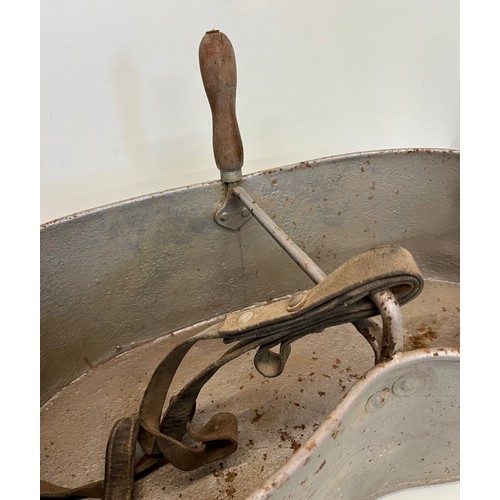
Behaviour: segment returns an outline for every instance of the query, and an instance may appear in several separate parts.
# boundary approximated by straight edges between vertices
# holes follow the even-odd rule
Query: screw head
[[[419,382],[416,378],[403,376],[395,381],[392,387],[392,391],[395,395],[400,396],[410,396],[416,393],[419,387]]]
[[[300,308],[303,304],[305,301],[305,296],[302,292],[298,292],[292,296],[289,303],[287,307],[287,311],[291,312],[296,310]]]
[[[367,401],[365,407],[367,411],[371,413],[376,411],[383,407],[387,402],[390,395],[390,389],[386,388],[373,394]]]
[[[241,216],[245,218],[249,216],[250,214],[249,210],[246,207],[241,210]]]

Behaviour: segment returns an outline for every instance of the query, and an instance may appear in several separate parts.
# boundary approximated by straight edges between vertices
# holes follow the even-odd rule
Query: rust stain
[[[341,362],[341,361],[338,357],[332,365],[332,368],[337,369],[339,366]]]
[[[230,487],[226,489],[226,494],[228,498],[234,498],[234,494],[236,493],[236,488],[235,490],[234,486],[230,486]]]
[[[339,378],[338,381],[338,383],[342,391],[345,391],[346,390],[346,386],[343,382],[341,378]]]
[[[257,409],[254,409],[255,414],[251,421],[253,423],[254,423],[260,420],[264,414],[263,413],[259,413]]]
[[[319,467],[314,473],[315,474],[319,473],[321,469],[325,466],[326,462],[326,460],[324,460]]]
[[[291,439],[291,437],[286,431],[280,430],[280,438],[282,441],[286,441],[287,439]]]
[[[316,441],[314,440],[310,441],[305,447],[307,450],[311,450],[315,448],[317,445]]]
[[[238,475],[236,472],[232,471],[228,471],[225,477],[225,481],[228,483],[232,483],[237,475]]]
[[[411,349],[428,348],[430,342],[436,339],[440,335],[432,327],[428,326],[422,326],[417,329],[418,334],[410,337],[409,341]]]
[[[290,446],[294,451],[294,452],[298,450],[301,446],[301,444],[297,441],[287,432],[281,429],[280,430],[280,439],[285,442],[286,441],[290,441]]]

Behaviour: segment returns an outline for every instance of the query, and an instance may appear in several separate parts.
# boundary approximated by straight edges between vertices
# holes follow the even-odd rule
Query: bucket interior
[[[236,232],[219,227],[212,216],[225,195],[219,182],[215,182],[151,195],[80,214],[43,225],[41,239],[41,401],[41,478],[72,487],[103,477],[106,441],[115,420],[137,412],[147,381],[160,360],[178,343],[219,320],[226,313],[312,287],[311,283],[253,219]],[[347,259],[370,248],[388,244],[406,247],[412,254],[426,280],[422,294],[402,308],[405,330],[404,351],[459,348],[459,159],[457,151],[411,149],[373,152],[321,159],[247,176],[243,184],[282,228],[326,271],[331,272]],[[250,352],[221,369],[201,391],[193,426],[202,425],[216,412],[227,411],[236,415],[239,425],[239,448],[231,457],[188,473],[166,465],[135,484],[134,498],[248,498],[313,439],[319,427],[375,362],[372,349],[351,324],[344,324],[305,337],[294,343],[285,371],[277,378],[265,378],[256,372]],[[459,474],[458,453],[447,451],[430,469],[427,463],[415,465],[409,446],[418,446],[418,438],[403,437],[381,461],[378,450],[359,452],[365,461],[378,461],[379,472],[391,468],[392,482],[370,486],[378,495],[400,487],[456,480]],[[210,361],[227,348],[221,342],[209,341],[193,348],[174,379],[173,394]],[[447,440],[457,441],[457,428],[451,426]],[[429,449],[440,447],[429,436],[425,442]]]

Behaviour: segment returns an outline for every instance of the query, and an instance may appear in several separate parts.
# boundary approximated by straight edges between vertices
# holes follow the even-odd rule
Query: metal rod
[[[253,199],[247,191],[240,185],[230,187],[234,193],[262,226],[311,279],[317,284],[324,280],[327,276],[324,272],[270,217]],[[369,294],[371,299],[377,307],[382,318],[384,329],[384,333],[388,340],[394,342],[393,350],[401,350],[404,334],[403,325],[403,321],[399,304],[393,294],[389,289]]]
[[[241,185],[232,187],[232,190],[260,224],[300,267],[316,284],[322,281],[327,276],[317,264],[296,244],[292,240],[271,218],[252,198],[246,190]]]
[[[403,350],[404,336],[404,327],[401,309],[397,300],[393,293],[388,289],[369,294],[370,299],[374,302],[383,320],[384,336],[387,345],[382,348],[389,349],[390,353]],[[387,353],[382,352],[383,355]]]

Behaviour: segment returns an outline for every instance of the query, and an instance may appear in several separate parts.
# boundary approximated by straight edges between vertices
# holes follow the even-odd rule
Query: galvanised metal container
[[[194,425],[217,411],[229,411],[239,418],[239,448],[228,459],[185,473],[167,465],[135,483],[134,498],[369,499],[406,487],[459,479],[459,152],[454,150],[406,149],[366,152],[325,158],[244,176],[241,183],[280,227],[328,274],[352,256],[381,245],[400,245],[411,252],[426,281],[422,294],[402,308],[405,329],[404,350],[374,368],[373,353],[363,337],[349,324],[332,327],[297,341],[282,375],[267,379],[255,371],[250,356],[233,361],[218,372],[199,395]],[[218,181],[153,194],[72,215],[41,226],[41,478],[73,487],[102,477],[107,436],[116,418],[136,412],[145,387],[157,363],[172,347],[233,311],[312,287],[309,280],[253,218],[236,231],[221,227],[213,217],[224,200],[226,188]],[[212,341],[194,348],[174,380],[174,392],[223,348]]]

